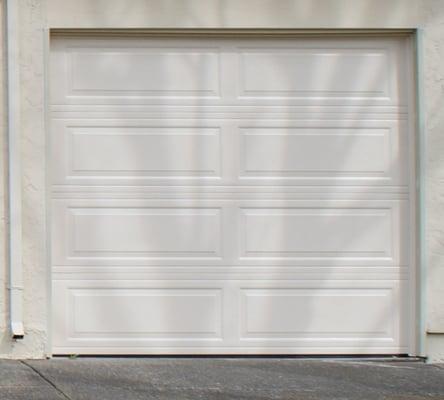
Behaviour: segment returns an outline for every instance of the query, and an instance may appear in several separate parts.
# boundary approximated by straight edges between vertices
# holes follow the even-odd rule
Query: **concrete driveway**
[[[146,399],[165,400],[169,399],[192,400],[202,399],[209,400],[235,399],[240,400],[266,400],[273,399],[292,400],[357,399],[399,400],[444,399],[444,365],[427,365],[420,362],[387,360],[367,361],[354,359],[342,360],[313,360],[262,358],[107,358],[80,358],[74,359],[56,358],[51,360],[29,361],[0,361],[0,400],[54,400],[58,399],[85,400],[133,400]]]

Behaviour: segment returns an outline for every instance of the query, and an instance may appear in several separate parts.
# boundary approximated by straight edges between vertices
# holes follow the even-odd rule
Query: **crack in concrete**
[[[57,393],[61,395],[64,399],[69,400],[74,400],[65,393],[55,384],[51,381],[42,373],[36,368],[30,364],[23,360],[20,360],[20,364],[21,363],[29,368],[39,376],[52,387],[55,389]]]

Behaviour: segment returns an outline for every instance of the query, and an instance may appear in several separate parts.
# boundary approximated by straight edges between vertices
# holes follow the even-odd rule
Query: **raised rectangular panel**
[[[110,280],[96,280],[54,279],[53,292],[59,301],[52,304],[55,321],[66,321],[55,326],[53,342],[58,353],[65,354],[79,348],[90,354],[123,353],[166,354],[217,354],[224,352],[235,354],[277,354],[330,353],[341,352],[345,354],[378,352],[382,354],[405,351],[408,338],[406,320],[402,318],[406,293],[404,283],[380,280],[362,281],[315,281],[264,279],[186,280],[156,280],[132,279],[129,275]]]
[[[241,181],[254,184],[283,185],[321,185],[327,193],[333,185],[354,185],[362,187],[363,192],[370,186],[408,186],[410,175],[408,159],[409,137],[409,129],[406,121],[400,120],[395,121],[389,120],[374,121],[345,119],[341,121],[335,120],[275,121],[246,121],[238,127],[239,145],[239,176]]]
[[[99,257],[150,258],[187,257],[220,257],[221,229],[220,210],[215,208],[200,209],[187,208],[124,207],[120,208],[103,206],[81,208],[71,207],[67,210],[69,214],[67,245],[69,246],[69,253],[71,257],[86,257],[90,258]]]
[[[65,266],[76,269],[84,267],[99,268],[101,272],[123,270],[138,266],[167,266],[182,267],[182,272],[199,265],[211,266],[216,265],[226,265],[228,255],[231,261],[235,256],[229,239],[233,234],[230,229],[237,218],[236,209],[229,210],[221,201],[208,200],[170,199],[119,199],[112,195],[100,194],[91,198],[63,198],[52,200],[51,207],[53,214],[51,236],[57,245],[52,246],[52,263],[66,271]]]
[[[390,91],[390,58],[384,49],[310,48],[265,48],[259,49],[242,49],[240,66],[241,70],[241,89],[240,96],[267,97],[344,98],[388,98],[393,95]]]
[[[402,44],[395,40],[323,39],[244,39],[216,39],[208,38],[194,39],[185,37],[172,40],[167,38],[139,38],[135,40],[120,38],[107,39],[57,38],[52,39],[51,83],[51,97],[54,105],[81,104],[162,104],[166,105],[181,104],[202,106],[215,105],[231,106],[241,104],[269,104],[284,106],[307,103],[362,104],[405,106],[406,56]],[[167,106],[163,112],[169,113]]]
[[[409,177],[407,154],[408,142],[406,121],[275,121],[245,120],[241,123],[221,119],[213,120],[191,121],[185,119],[173,121],[155,120],[150,121],[98,119],[94,120],[56,119],[51,125],[51,171],[54,185],[112,185],[149,184],[166,186],[171,185],[229,185],[233,184],[278,185],[331,185],[336,184],[359,185],[406,185]]]
[[[394,243],[398,244],[400,235],[390,208],[343,208],[339,206],[329,208],[325,207],[303,206],[295,207],[245,208],[241,209],[241,257],[264,258],[328,258],[378,259],[393,263],[394,251]]]
[[[185,192],[176,198],[161,198],[146,200],[126,198],[117,199],[115,194],[105,194],[105,199],[100,191],[87,198],[70,195],[53,200],[51,208],[53,213],[52,238],[58,243],[52,249],[52,261],[61,270],[86,267],[85,271],[96,268],[105,273],[108,267],[126,269],[133,266],[158,267],[174,266],[177,271],[198,273],[198,269],[204,267],[213,272],[232,273],[243,267],[260,267],[271,273],[277,273],[281,267],[303,267],[312,272],[322,266],[322,274],[331,274],[335,268],[348,267],[359,273],[361,267],[406,267],[409,263],[409,240],[408,201],[402,200],[303,200],[277,198],[266,200],[259,194],[252,198],[236,199],[234,194],[221,198],[222,194],[203,200],[201,194],[191,196]]]
[[[70,72],[68,85],[68,96],[124,96],[135,95],[147,97],[213,97],[219,95],[219,56],[216,49],[199,49],[174,47],[158,48],[148,46],[144,48],[68,48],[69,59],[67,67]]]
[[[394,296],[393,288],[367,288],[363,287],[355,288],[348,287],[328,288],[298,287],[300,288],[241,288],[242,298],[241,306],[242,338],[272,338],[276,339],[327,338],[343,339],[360,338],[383,338],[394,340],[394,322],[393,318],[396,314],[397,301]]]
[[[141,121],[100,118],[91,120],[85,119],[58,119],[51,122],[51,171],[54,184],[63,185],[67,184],[82,185],[124,185],[145,183],[162,184],[184,184],[197,183],[206,180],[217,182],[222,179],[222,126],[216,122],[180,120],[175,121],[161,120]]]
[[[72,175],[79,176],[129,176],[157,177],[161,176],[174,177],[201,176],[217,177],[220,172],[220,159],[219,128],[151,127],[92,127],[70,128],[72,145],[71,154]]]
[[[318,177],[361,178],[383,178],[388,179],[392,165],[390,133],[390,128],[341,128],[321,126],[317,127],[291,127],[282,127],[241,128],[242,141],[241,154],[243,163],[242,170],[243,175],[255,177],[290,178],[313,176]]]
[[[160,339],[177,338],[184,340],[195,338],[217,338],[221,337],[222,316],[221,289],[173,288],[143,288],[134,283],[134,287],[123,288],[116,285],[111,288],[96,287],[88,288],[75,288],[69,289],[68,311],[72,325],[70,329],[70,337],[104,337],[108,338],[136,336],[146,338]]]

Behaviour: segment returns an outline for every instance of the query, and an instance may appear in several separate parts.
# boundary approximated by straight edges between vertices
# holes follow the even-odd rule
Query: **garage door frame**
[[[421,32],[417,29],[236,29],[56,29],[46,29],[45,36],[44,57],[46,144],[46,231],[48,302],[48,316],[47,320],[48,338],[46,352],[48,356],[52,356],[52,342],[51,338],[52,330],[52,298],[51,225],[50,166],[48,161],[50,152],[50,112],[49,85],[51,79],[49,65],[51,38],[63,36],[100,37],[110,37],[114,36],[125,37],[209,37],[244,38],[248,37],[263,38],[281,38],[316,37],[321,38],[325,36],[346,37],[406,37],[409,41],[410,53],[413,61],[407,66],[407,71],[412,80],[409,90],[409,113],[408,118],[409,128],[414,130],[415,143],[410,147],[410,185],[412,191],[411,202],[411,243],[416,243],[411,253],[415,261],[410,270],[410,293],[415,294],[410,301],[411,313],[410,330],[412,328],[410,344],[412,351],[411,355],[421,356],[425,354],[424,344],[426,335],[425,326],[425,248],[425,198],[424,185],[425,136],[421,111],[423,102],[421,87],[421,59]]]

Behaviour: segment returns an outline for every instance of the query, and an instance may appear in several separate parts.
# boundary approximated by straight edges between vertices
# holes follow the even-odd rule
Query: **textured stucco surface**
[[[444,4],[441,0],[432,1],[427,11],[427,21],[424,33],[425,105],[426,117],[426,132],[428,144],[427,171],[427,191],[428,199],[427,208],[428,216],[427,243],[429,286],[428,290],[429,296],[429,330],[444,332],[444,215],[442,207],[444,202],[444,62]]]
[[[47,341],[48,292],[47,281],[45,220],[46,216],[45,201],[44,52],[45,28],[149,28],[170,27],[217,28],[232,27],[283,28],[421,28],[423,32],[423,51],[422,60],[424,74],[420,79],[425,99],[423,113],[426,127],[425,131],[428,145],[425,159],[426,169],[426,199],[427,319],[427,330],[432,333],[428,345],[428,354],[432,360],[444,359],[444,215],[442,211],[444,203],[444,62],[444,0],[182,0],[20,0],[20,52],[23,178],[23,247],[25,282],[24,296],[25,300],[24,320],[27,336],[23,342],[12,344],[7,331],[6,253],[0,250],[0,355],[11,357],[43,357]],[[4,190],[5,185],[4,122],[0,122],[0,149],[2,156],[0,167],[0,244],[5,248]],[[4,72],[0,81],[0,89],[4,94]],[[5,111],[0,103],[0,114]]]
[[[45,257],[45,159],[43,81],[43,41],[42,30],[44,18],[41,1],[20,1],[20,64],[21,118],[22,147],[23,221],[24,310],[24,320],[26,335],[24,340],[15,342],[10,339],[8,316],[9,306],[7,284],[7,267],[6,251],[1,251],[1,260],[0,335],[0,355],[4,357],[24,358],[42,357],[45,351],[47,332],[47,292],[46,283],[47,279]],[[2,248],[6,250],[8,245],[5,239],[5,219],[4,206],[6,199],[1,196],[6,183],[6,174],[7,158],[2,156],[0,180],[0,196],[2,200],[0,207]],[[5,131],[1,125],[2,132],[0,146],[5,143]],[[2,12],[4,12],[4,2],[2,2]],[[3,95],[6,87],[2,86]],[[6,121],[2,114],[1,121]],[[4,28],[1,34],[5,37]],[[1,77],[6,78],[4,72]],[[5,101],[4,94],[1,101]],[[4,45],[4,39],[0,42]]]
[[[128,1],[120,0],[78,0],[72,1],[48,0],[48,21],[51,27],[87,28],[99,27],[103,28],[158,27],[164,28],[173,27],[224,27],[301,28],[329,28],[410,27],[417,23],[421,0],[244,0],[135,0]]]
[[[0,357],[42,357],[45,351],[47,330],[46,306],[47,302],[45,251],[45,222],[44,157],[43,96],[42,29],[44,18],[41,2],[26,1],[20,2],[20,60],[21,86],[22,140],[23,176],[23,219],[24,291],[24,320],[26,328],[26,338],[22,341],[15,342],[10,339],[8,316],[9,316],[8,285],[8,247],[7,234],[8,230],[7,157],[6,118],[6,61],[5,2],[2,0],[0,10],[0,43],[1,47],[0,102]]]
[[[5,37],[4,32],[4,19],[3,6],[0,9],[0,92],[0,178],[0,332],[4,332],[7,325],[7,317],[6,313],[7,301],[7,293],[6,288],[7,272],[6,268],[7,262],[7,244],[6,239],[7,225],[6,217],[7,204],[6,192],[7,194],[6,174],[7,158],[5,138],[6,115],[5,92],[5,78],[6,70],[5,61],[6,63],[4,41]]]
[[[41,1],[27,0],[20,0],[20,23],[21,27],[20,36],[21,127],[22,133],[22,174],[23,200],[22,204],[23,236],[24,296],[25,325],[28,335],[22,346],[16,346],[17,355],[24,353],[27,357],[35,355],[41,357],[45,349],[47,322],[47,278],[46,269],[45,176],[44,76],[43,50],[44,44],[42,29],[45,20],[44,5]]]
[[[428,336],[428,353],[433,361],[444,361],[444,335],[438,335],[444,333],[444,215],[443,211],[444,199],[444,62],[444,3],[440,0],[429,0],[424,2],[425,6],[424,37],[424,94],[425,130],[427,142],[426,171],[426,192],[427,196],[426,207],[426,244],[427,266],[427,331],[435,334]]]

